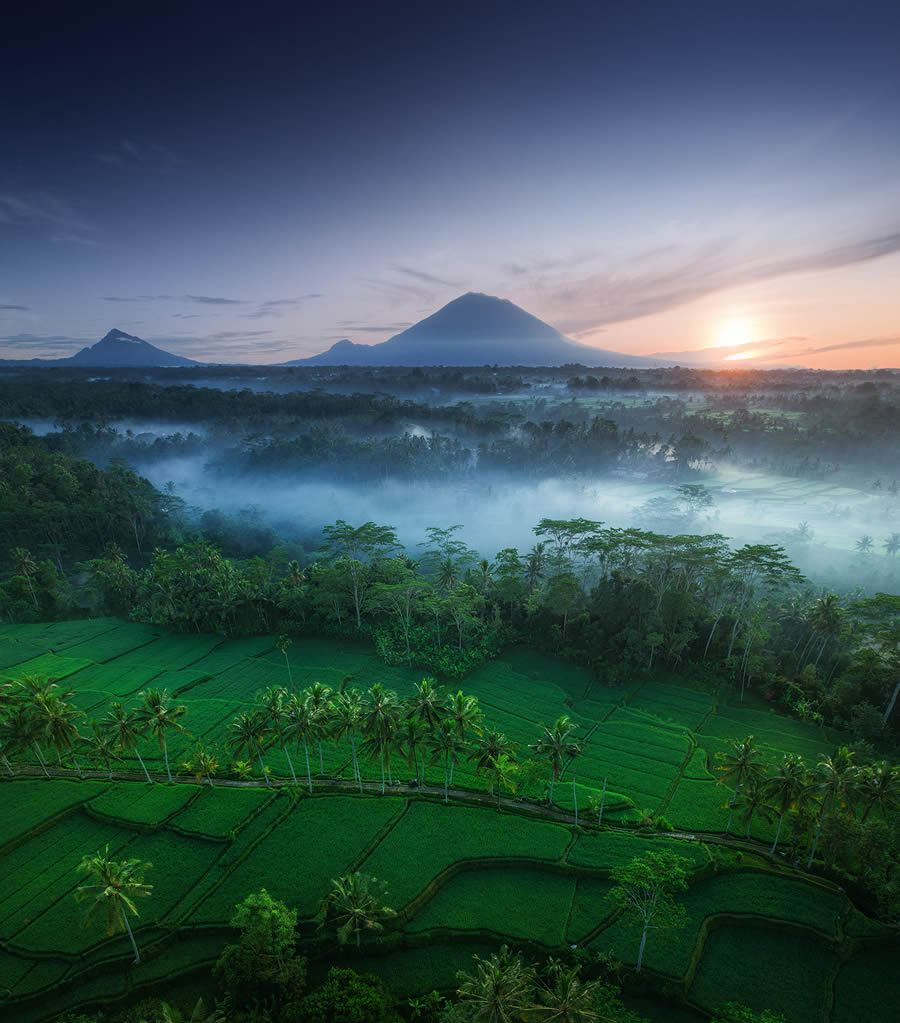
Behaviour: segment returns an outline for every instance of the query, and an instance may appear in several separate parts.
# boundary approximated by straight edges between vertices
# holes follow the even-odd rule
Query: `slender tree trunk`
[[[173,779],[171,774],[167,750],[167,745],[165,742],[163,745],[163,751],[167,775],[169,783],[172,783]]]
[[[34,742],[33,745],[38,757],[39,764],[40,764],[47,778],[50,778],[49,772],[40,750],[40,748],[37,742]]]
[[[604,779],[601,797],[600,807],[598,817],[598,828],[602,820],[603,813],[605,801],[605,797],[607,785],[607,778],[605,777]]]
[[[15,773],[10,763],[10,762],[5,754],[3,754],[2,758],[5,765],[11,776],[14,776]]]
[[[144,772],[146,777],[149,784],[153,784],[152,778],[151,778],[142,758],[139,752],[135,746],[134,751]]]
[[[730,828],[733,816],[735,803],[740,786],[739,782],[735,789],[730,802],[730,811],[725,833],[726,835],[730,833]]]
[[[289,678],[289,684],[292,688],[292,674],[290,665],[288,657],[286,651],[283,651],[284,655],[288,672]]]
[[[324,776],[323,754],[321,738],[318,742],[318,749],[320,765],[320,776]]]
[[[361,943],[360,935],[360,931],[358,928],[356,931],[356,942],[357,948],[359,948]]]
[[[265,780],[267,787],[270,787],[270,782],[261,753],[259,753],[258,758],[260,765],[263,778]]]
[[[773,844],[770,851],[770,858],[774,856],[778,843],[785,813],[782,813],[779,818],[778,826]]]
[[[287,760],[294,785],[298,784],[296,776],[291,759],[289,753],[285,744],[283,744],[282,748]]]
[[[575,820],[575,825],[578,826],[578,807],[576,787],[575,780],[573,775],[572,785],[573,791],[574,812]]]
[[[385,792],[385,776],[384,763],[383,746],[380,751],[380,761],[382,780],[382,796]]]
[[[73,761],[78,772],[80,778],[84,778],[80,764],[73,751],[72,755]]]
[[[312,786],[310,764],[308,746],[306,739],[303,739],[306,762],[308,778],[308,788],[310,793],[312,793]]]
[[[445,754],[445,804],[449,802],[448,787],[449,789],[449,775],[448,771],[449,763],[449,754]]]
[[[867,807],[861,819],[860,823],[865,823],[866,820],[874,805],[874,799]]]
[[[824,805],[820,814],[814,838],[812,849],[811,849],[807,864],[807,869],[810,869],[814,858],[825,813],[825,808]]]
[[[636,973],[641,971],[642,962],[647,936],[647,927],[645,926],[642,934],[636,968]]]
[[[722,616],[721,612],[715,619],[708,635],[707,641],[704,649],[703,658],[701,658],[705,661],[712,638]]]
[[[139,951],[131,927],[127,914],[127,909],[122,908],[122,916],[130,939],[135,953],[135,964],[140,964],[141,960]]]
[[[891,697],[883,716],[883,725],[886,725],[895,705],[898,695],[900,692],[900,681],[898,681],[894,689]]]
[[[355,745],[355,740],[351,734],[351,747],[354,769],[359,786],[360,793],[363,792],[362,780]]]
[[[551,776],[549,788],[549,802],[552,807],[553,804],[553,793],[554,781],[555,779]]]

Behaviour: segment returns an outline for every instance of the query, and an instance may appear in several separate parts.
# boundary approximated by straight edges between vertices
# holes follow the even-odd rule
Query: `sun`
[[[734,347],[750,343],[753,339],[749,324],[743,320],[729,320],[719,330],[714,343],[715,347]]]

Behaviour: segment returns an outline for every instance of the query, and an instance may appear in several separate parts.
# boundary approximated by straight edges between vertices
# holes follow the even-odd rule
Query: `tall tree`
[[[809,785],[809,792],[819,797],[820,809],[814,838],[807,864],[807,870],[812,866],[824,818],[849,798],[858,775],[857,769],[853,761],[855,753],[843,745],[831,756],[826,756],[820,759]]]
[[[363,731],[367,750],[377,755],[380,763],[382,782],[382,795],[385,791],[386,771],[390,772],[390,753],[393,745],[399,719],[400,709],[396,693],[386,688],[380,683],[375,683],[368,691],[368,698],[363,711]]]
[[[380,526],[370,521],[358,527],[351,526],[340,518],[334,525],[325,526],[322,531],[325,539],[321,549],[334,560],[335,564],[345,576],[347,588],[351,595],[355,612],[357,629],[362,628],[361,613],[371,581],[370,564],[388,556],[399,547],[394,527]]]
[[[513,954],[507,946],[503,945],[498,952],[491,955],[486,959],[476,955],[474,959],[474,973],[459,972],[457,994],[466,1009],[465,1018],[472,1023],[511,1023],[515,1020],[526,1018],[534,1003],[534,990],[535,974],[533,968],[527,965],[518,953]]]
[[[613,869],[610,875],[615,884],[609,894],[627,916],[635,918],[641,929],[641,938],[636,967],[637,972],[641,971],[643,956],[649,929],[675,929],[684,926],[686,915],[683,906],[675,902],[674,895],[687,888],[689,861],[670,852],[648,852],[627,864]]]
[[[900,807],[900,766],[890,764],[882,760],[862,769],[859,776],[857,785],[859,793],[867,806],[860,821],[865,822],[874,806],[878,806],[884,816],[897,811]]]
[[[349,691],[339,693],[335,699],[332,717],[332,735],[336,743],[347,737],[351,747],[352,766],[354,777],[358,783],[360,792],[363,792],[361,774],[359,768],[356,745],[356,738],[359,730],[362,717],[362,695],[356,688]]]
[[[722,766],[716,769],[720,772],[722,783],[734,784],[734,789],[729,804],[730,810],[725,833],[729,834],[736,801],[741,787],[753,777],[761,773],[763,769],[762,755],[755,743],[755,738],[751,735],[742,740],[734,740],[730,742],[731,750],[727,752],[720,752],[715,755],[722,762]]]
[[[127,710],[120,701],[114,701],[103,719],[102,726],[112,737],[117,749],[127,754],[134,753],[137,757],[149,784],[152,784],[152,779],[140,754],[138,744],[144,734],[144,725],[135,709]]]
[[[308,701],[313,712],[314,729],[317,743],[320,765],[320,776],[324,775],[323,750],[323,738],[328,731],[331,708],[330,699],[332,692],[331,688],[317,681],[304,691],[305,697]]]
[[[285,705],[288,695],[284,688],[276,686],[270,686],[257,697],[260,707],[260,711],[264,718],[268,734],[279,746],[282,750],[288,763],[293,783],[297,785],[297,779],[291,758],[287,748],[287,739],[285,733],[285,729],[288,723],[288,713]]]
[[[140,955],[128,917],[130,915],[139,916],[134,900],[150,895],[153,886],[144,882],[144,875],[153,865],[134,858],[118,862],[108,859],[108,845],[103,852],[84,856],[78,868],[79,872],[88,874],[90,881],[75,888],[75,898],[78,903],[91,900],[83,923],[87,927],[98,915],[106,914],[106,933],[111,936],[119,929],[127,931],[135,954],[135,964],[141,963]]]
[[[385,886],[372,877],[359,872],[355,872],[332,880],[332,888],[321,905],[317,919],[321,929],[331,920],[335,921],[338,940],[343,946],[354,936],[356,946],[360,948],[362,932],[379,933],[384,930],[385,924],[396,917],[396,912],[385,903]]]
[[[565,762],[578,756],[582,751],[580,744],[575,741],[573,737],[576,727],[566,715],[557,719],[552,728],[541,725],[541,738],[528,747],[550,762],[551,770],[549,794],[550,803],[553,803],[553,787],[559,776]]]
[[[795,806],[805,787],[806,769],[801,757],[789,753],[783,759],[773,775],[766,780],[766,794],[772,808],[778,816],[778,824],[774,841],[770,851],[770,857],[774,856],[779,840],[785,815]]]
[[[226,743],[235,759],[245,752],[252,758],[257,758],[266,784],[270,784],[267,770],[263,758],[267,737],[266,720],[258,709],[251,712],[240,712],[229,724],[229,732]]]
[[[457,762],[466,748],[451,718],[444,718],[428,737],[428,745],[432,755],[431,762],[436,764],[443,759],[444,775],[445,803],[449,803],[449,782],[452,766]]]
[[[185,733],[186,731],[180,720],[188,712],[185,705],[172,705],[167,689],[159,690],[151,688],[138,693],[144,704],[137,711],[138,718],[153,737],[157,739],[159,747],[164,757],[168,780],[171,784],[172,778],[167,751],[167,731],[173,730]]]
[[[408,718],[415,717],[427,727],[429,731],[433,731],[443,716],[447,713],[448,707],[447,699],[433,677],[424,677],[421,682],[414,684],[414,692],[406,701]]]

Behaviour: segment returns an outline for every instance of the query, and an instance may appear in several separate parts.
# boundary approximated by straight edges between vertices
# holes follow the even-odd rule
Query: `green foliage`
[[[287,1023],[399,1023],[400,1018],[393,1008],[394,997],[383,981],[371,974],[359,974],[351,969],[332,967],[324,984],[301,1000],[296,1010],[286,1017]]]

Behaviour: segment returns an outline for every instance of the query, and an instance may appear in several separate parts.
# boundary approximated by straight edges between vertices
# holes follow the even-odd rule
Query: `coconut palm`
[[[763,773],[751,775],[733,807],[739,811],[739,820],[745,827],[745,837],[749,840],[753,816],[758,815],[767,820],[771,820],[765,777]]]
[[[394,742],[400,710],[396,693],[387,689],[380,683],[376,683],[368,690],[368,700],[363,709],[363,733],[365,737],[365,747],[370,753],[378,755],[381,767],[382,783],[382,795],[385,791],[385,768],[390,773],[390,752]]]
[[[207,749],[199,741],[191,756],[182,765],[186,771],[194,776],[199,784],[205,780],[209,786],[213,787],[213,775],[217,772],[219,765],[218,753],[213,748]],[[249,774],[249,765],[247,765],[247,774]]]
[[[293,764],[288,751],[285,730],[288,721],[288,717],[285,703],[288,695],[286,690],[281,687],[272,686],[263,691],[257,698],[260,704],[260,712],[264,720],[267,733],[274,739],[284,752],[294,784],[298,784]]]
[[[399,750],[406,758],[408,765],[414,772],[414,776],[417,784],[424,784],[424,754],[422,775],[420,779],[418,751],[425,746],[427,733],[424,725],[419,719],[407,717],[399,726],[397,733],[397,737],[399,745]]]
[[[495,730],[490,730],[485,734],[480,736],[475,748],[467,759],[475,762],[475,770],[476,776],[483,770],[493,773],[495,762],[501,755],[505,755],[515,763],[514,753],[518,749],[518,745],[510,740],[502,733]],[[493,794],[493,784],[490,792]]]
[[[298,693],[290,693],[286,707],[286,723],[284,727],[284,733],[285,741],[294,741],[298,746],[302,742],[306,761],[309,793],[312,792],[311,770],[309,755],[309,741],[316,733],[317,723],[315,713],[308,700]]]
[[[815,794],[820,799],[820,809],[813,843],[807,863],[807,869],[811,868],[820,835],[822,824],[826,815],[832,813],[836,807],[846,801],[852,792],[858,773],[856,766],[853,762],[854,752],[842,745],[833,756],[823,757],[819,762],[808,787],[809,794]]]
[[[291,637],[285,634],[281,634],[277,641],[277,646],[284,656],[289,677],[289,683],[292,687],[292,674],[289,660],[287,652],[292,643]],[[290,567],[296,565],[299,572],[299,565],[295,562],[291,562]]]
[[[423,722],[429,731],[433,731],[442,717],[446,714],[448,707],[445,695],[433,677],[424,677],[420,683],[415,684],[413,694],[406,702],[408,718],[416,718]]]
[[[185,734],[185,729],[179,720],[187,713],[187,707],[183,705],[171,705],[168,690],[159,690],[150,688],[139,693],[139,697],[143,700],[143,705],[136,710],[138,718],[151,735],[156,738],[164,758],[168,780],[172,782],[167,749],[167,730],[174,729]]]
[[[501,753],[491,760],[490,769],[492,780],[492,791],[496,785],[497,795],[497,806],[500,807],[501,796],[504,788],[511,792],[515,793],[517,786],[516,780],[521,770],[520,766],[514,758],[506,753]]]
[[[564,762],[581,754],[583,748],[571,737],[577,728],[565,714],[556,720],[552,728],[541,725],[542,734],[537,742],[529,745],[538,755],[547,759],[551,767],[551,772],[549,792],[550,803],[553,803],[553,787],[558,778]]]
[[[479,725],[483,718],[483,714],[479,708],[477,698],[472,696],[465,696],[460,689],[450,700],[448,715],[453,724],[462,743],[466,743],[467,731],[471,730],[477,735],[482,734]],[[452,785],[453,771],[451,766],[450,781]]]
[[[867,806],[860,821],[865,822],[872,809],[877,805],[885,818],[890,813],[900,809],[900,766],[889,764],[883,760],[864,768],[859,775],[857,789]]]
[[[353,689],[348,692],[342,692],[335,698],[331,721],[331,733],[336,743],[341,741],[345,736],[349,738],[354,776],[359,785],[360,792],[362,792],[362,783],[356,749],[356,734],[359,730],[362,713],[362,695],[357,689]]]
[[[892,532],[883,542],[883,546],[886,554],[890,557],[895,557],[900,551],[900,533],[896,532]]]
[[[122,761],[118,755],[116,741],[108,732],[104,730],[99,722],[91,720],[91,733],[83,737],[83,741],[91,758],[103,764],[107,770],[109,779],[112,780],[112,760]]]
[[[456,974],[459,984],[457,995],[467,1010],[466,1019],[476,1023],[508,1023],[526,1017],[533,1004],[533,995],[535,975],[533,968],[525,964],[520,955],[511,953],[507,945],[503,945],[498,952],[485,959],[474,956],[475,970],[472,975],[462,971]]]
[[[716,753],[716,757],[724,763],[717,769],[721,774],[721,783],[734,784],[734,789],[729,803],[730,811],[725,833],[729,834],[736,800],[742,785],[762,771],[761,752],[756,746],[754,737],[750,735],[743,740],[735,740],[731,741],[732,751]]]
[[[346,944],[354,935],[357,948],[361,943],[362,931],[379,932],[384,930],[385,922],[396,917],[396,912],[384,903],[384,885],[379,885],[376,878],[356,872],[332,880],[332,889],[323,901],[317,918],[321,930],[331,917],[337,925],[337,938],[341,945]]]
[[[806,782],[806,768],[800,756],[790,754],[785,756],[773,775],[765,781],[767,798],[773,811],[778,814],[778,824],[775,838],[769,854],[773,858],[779,841],[784,818],[788,811],[794,807],[804,790]]]
[[[449,780],[451,776],[452,767],[460,758],[465,749],[465,745],[460,737],[453,721],[449,718],[444,718],[428,738],[428,746],[431,751],[431,763],[434,764],[443,759],[444,770],[445,803],[449,803]]]
[[[869,554],[871,552],[874,542],[873,538],[869,535],[864,535],[856,541],[855,546],[858,553],[865,555]]]
[[[24,704],[18,704],[11,707],[0,719],[0,748],[3,752],[3,759],[10,773],[14,774],[9,758],[23,754],[30,746],[37,753],[38,761],[46,776],[50,777],[37,742],[38,732],[37,723],[30,707]]]
[[[7,702],[12,702],[14,707],[19,709],[19,726],[24,728],[27,721],[30,735],[27,745],[31,745],[37,754],[38,761],[45,773],[49,778],[46,761],[39,740],[43,738],[43,717],[42,706],[46,701],[60,694],[56,682],[43,675],[26,674],[12,680],[11,687],[7,692]]]
[[[71,755],[80,774],[81,770],[74,752],[75,746],[81,739],[75,723],[78,718],[84,716],[82,712],[64,699],[56,690],[38,696],[35,700],[33,710],[39,731],[43,734],[57,753],[58,762],[61,767],[63,752]]]
[[[268,787],[270,782],[263,758],[267,733],[265,717],[256,709],[251,712],[240,712],[229,725],[229,733],[226,744],[232,752],[232,756],[236,759],[246,752],[249,757],[258,759],[262,774]]]
[[[134,709],[127,711],[121,701],[114,701],[100,724],[110,736],[116,749],[127,754],[134,752],[147,778],[148,783],[152,784],[152,780],[137,747],[140,740],[143,736],[144,726]]]
[[[76,887],[75,898],[78,903],[91,900],[82,925],[87,926],[100,914],[106,914],[106,933],[111,936],[119,929],[127,931],[135,953],[135,964],[140,963],[140,955],[128,917],[129,913],[138,916],[135,899],[149,896],[153,886],[144,882],[144,875],[153,865],[133,858],[119,863],[108,858],[109,846],[92,856],[85,855],[77,870],[90,876],[90,882]]]
[[[39,604],[32,581],[32,577],[37,573],[38,567],[29,551],[23,548],[15,548],[10,552],[12,557],[16,574],[22,576],[26,579],[32,598],[35,608],[39,610]]]
[[[305,692],[314,713],[314,719],[316,723],[316,735],[320,765],[320,776],[324,775],[322,740],[323,736],[327,731],[331,712],[331,705],[328,701],[333,691],[319,682],[315,682]]]
[[[579,976],[580,966],[565,970],[560,965],[550,971],[548,982],[540,983],[535,991],[536,1003],[527,1018],[536,1020],[540,1023],[592,1023],[602,1018],[595,1008],[598,992],[603,986],[603,982],[599,980],[584,983]]]

